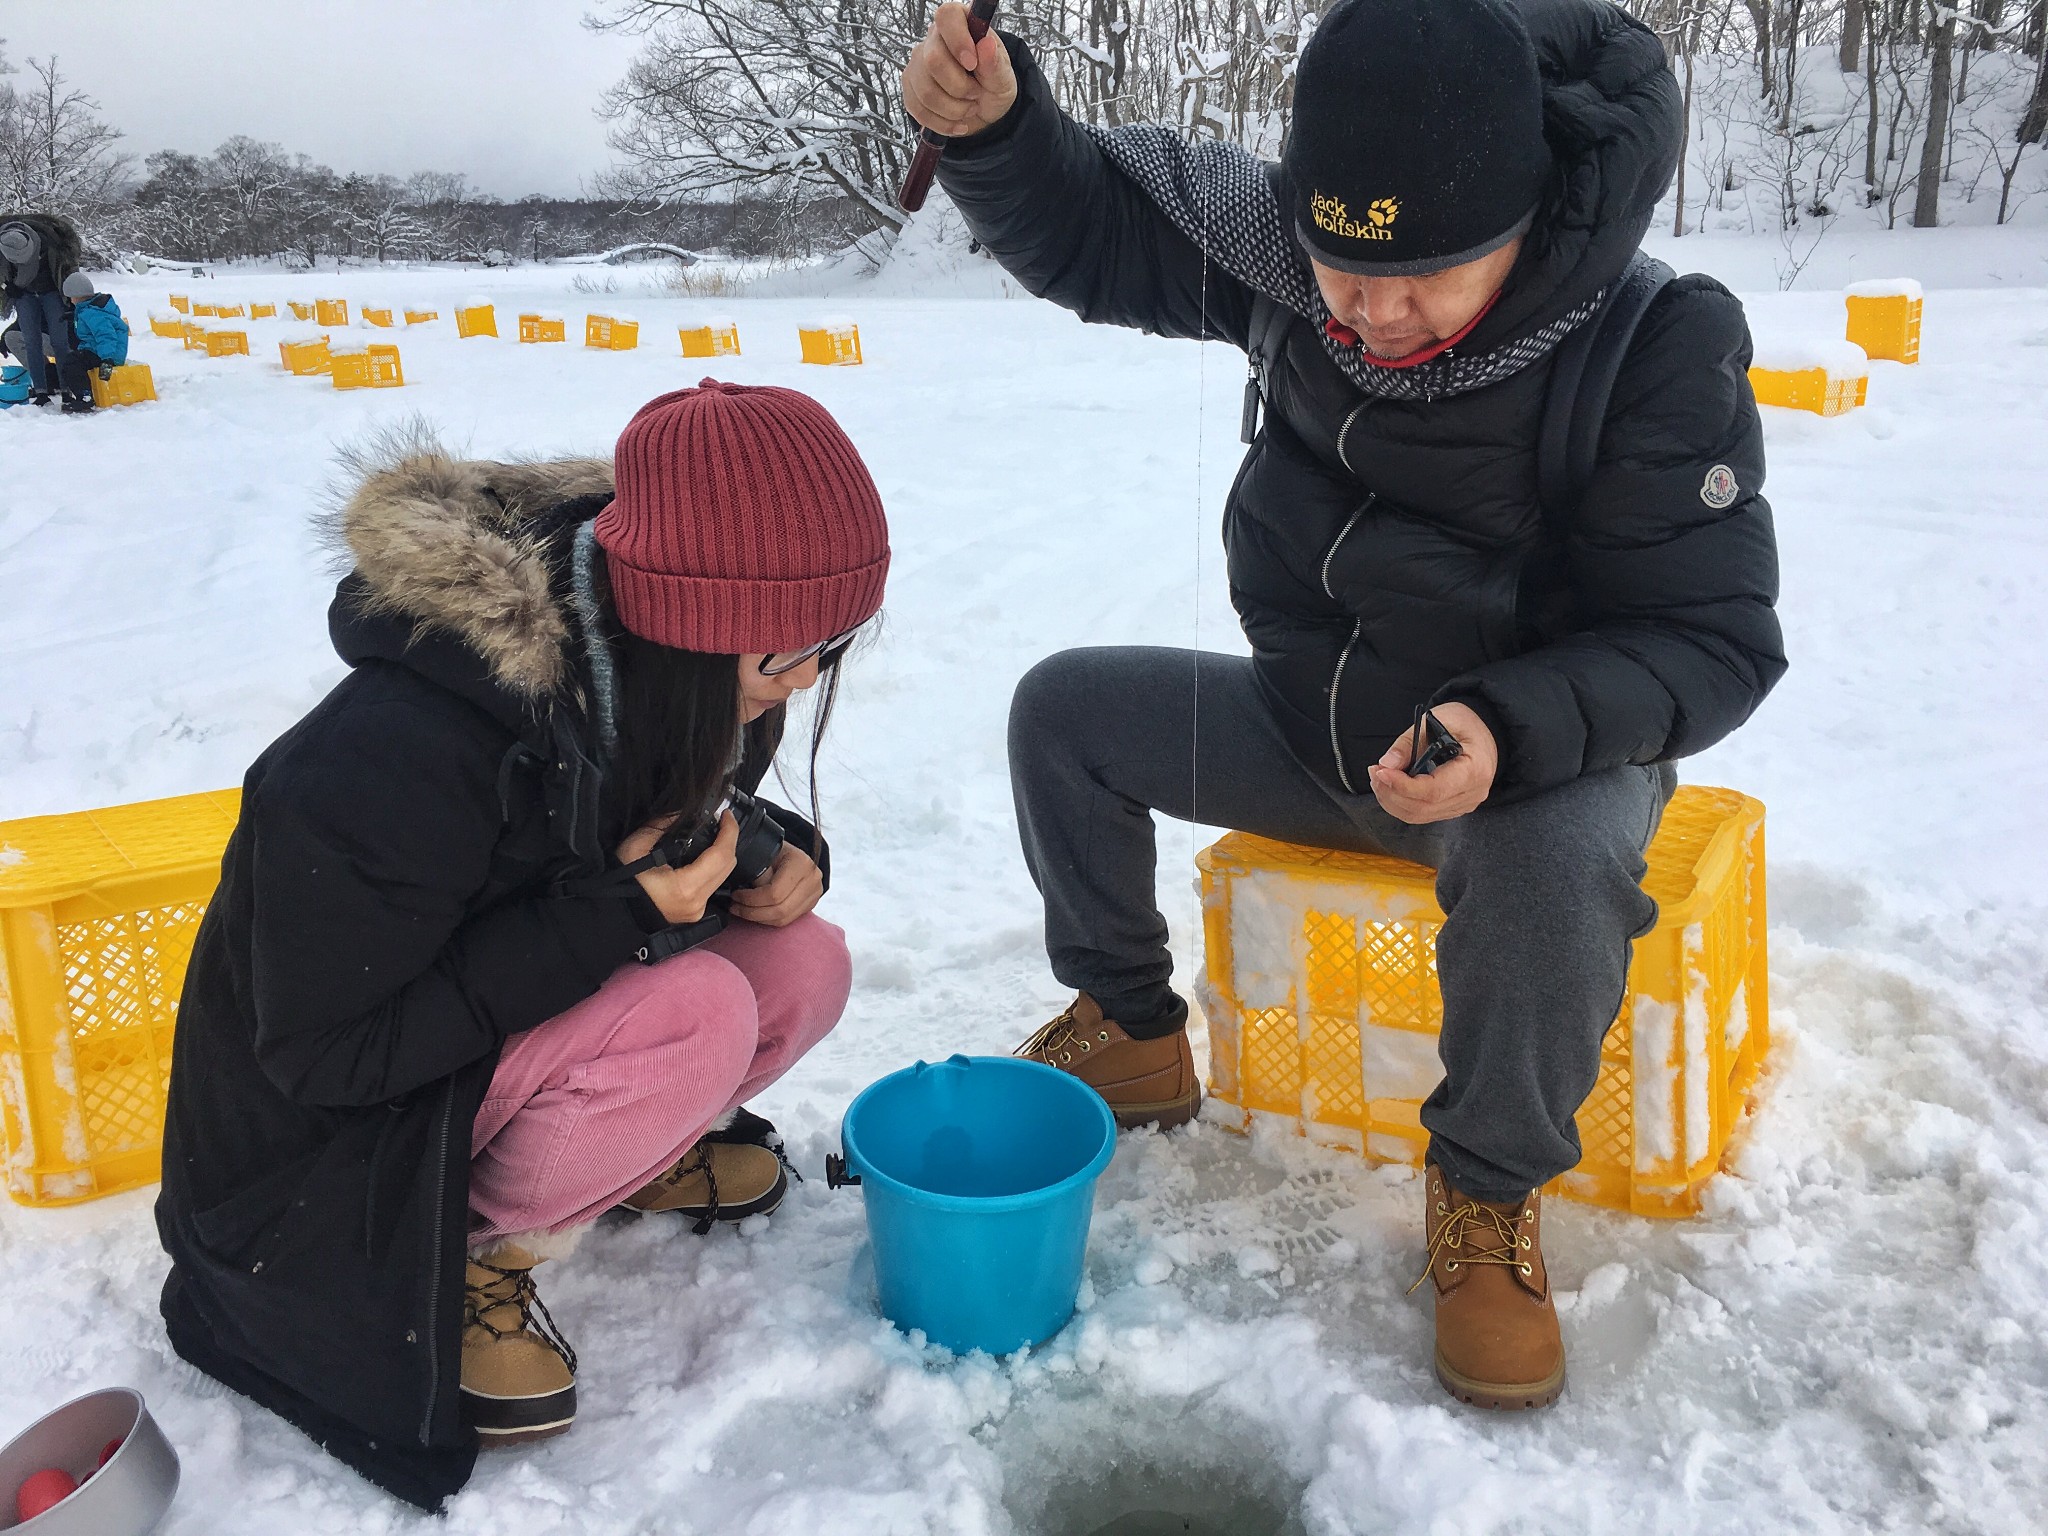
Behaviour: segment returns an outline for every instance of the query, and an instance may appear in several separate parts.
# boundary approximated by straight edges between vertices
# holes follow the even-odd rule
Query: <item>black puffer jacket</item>
[[[23,294],[60,293],[64,280],[78,270],[83,259],[82,241],[73,225],[61,216],[41,213],[0,214],[0,229],[13,222],[25,225],[35,233],[40,243],[40,253],[26,277],[11,263],[0,257],[0,298],[9,304]]]
[[[1674,280],[1643,319],[1613,391],[1593,482],[1565,528],[1547,529],[1536,499],[1536,440],[1552,354],[1484,387],[1419,401],[1367,395],[1339,369],[1319,315],[1280,312],[1277,357],[1264,382],[1265,420],[1228,497],[1224,523],[1231,587],[1269,704],[1301,760],[1336,790],[1367,793],[1364,774],[1424,701],[1463,700],[1485,717],[1502,749],[1496,797],[1520,797],[1602,768],[1678,758],[1705,749],[1744,721],[1783,672],[1774,533],[1765,499],[1762,431],[1746,373],[1751,347],[1740,303],[1709,277]],[[939,175],[977,238],[1026,286],[1089,319],[1255,347],[1277,305],[1204,253],[1107,155],[1101,141],[1060,114],[1026,48],[1010,39],[1020,99],[996,127],[949,149]],[[1497,302],[1458,350],[1475,358],[1526,338],[1600,294],[1629,264],[1673,168],[1680,138],[1675,89],[1656,37],[1603,0],[1531,0],[1521,8],[1541,56],[1556,183]],[[1201,207],[1230,196],[1220,185],[1187,193]],[[1305,264],[1293,248],[1266,256]]]
[[[596,696],[587,616],[606,612],[600,579],[575,577],[574,544],[610,498],[611,466],[598,460],[518,465],[458,462],[427,452],[374,466],[343,511],[339,530],[356,563],[330,613],[331,634],[352,673],[252,766],[219,887],[200,929],[181,1003],[170,1088],[157,1224],[173,1265],[162,1303],[172,1343],[187,1360],[291,1420],[373,1481],[429,1509],[466,1482],[476,1449],[457,1412],[471,1125],[504,1040],[581,1002],[634,953],[660,916],[642,896],[572,899],[549,894],[556,879],[600,870],[624,828],[611,826],[588,723]],[[824,854],[807,822],[776,808],[790,836]]]

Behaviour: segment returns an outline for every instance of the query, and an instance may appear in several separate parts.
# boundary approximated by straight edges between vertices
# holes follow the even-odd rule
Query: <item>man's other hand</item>
[[[1449,702],[1434,707],[1436,718],[1458,740],[1462,752],[1427,775],[1411,776],[1406,772],[1413,746],[1412,732],[1403,732],[1368,773],[1372,788],[1381,807],[1401,822],[1418,825],[1450,820],[1476,809],[1489,795],[1498,767],[1498,749],[1492,734],[1479,715],[1464,704]]]
[[[1016,100],[1017,84],[1006,46],[992,29],[977,45],[969,35],[967,6],[949,2],[938,7],[929,31],[914,49],[901,77],[906,110],[922,126],[949,137],[968,137],[1001,120]]]

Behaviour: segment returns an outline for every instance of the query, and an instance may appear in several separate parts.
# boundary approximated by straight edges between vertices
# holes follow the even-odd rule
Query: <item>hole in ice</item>
[[[1298,1506],[1307,1479],[1291,1475],[1280,1449],[1258,1425],[1244,1417],[1198,1404],[1125,1399],[1117,1403],[1055,1391],[1019,1408],[994,1432],[1005,1469],[1006,1501],[1019,1536],[1301,1536]]]

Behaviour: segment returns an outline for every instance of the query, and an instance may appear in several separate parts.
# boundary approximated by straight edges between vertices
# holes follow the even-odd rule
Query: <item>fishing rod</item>
[[[927,128],[920,128],[917,149],[899,193],[899,205],[905,212],[915,213],[924,205],[941,156],[949,141],[948,137]],[[972,0],[967,23],[970,37],[977,45],[987,35],[999,0]]]

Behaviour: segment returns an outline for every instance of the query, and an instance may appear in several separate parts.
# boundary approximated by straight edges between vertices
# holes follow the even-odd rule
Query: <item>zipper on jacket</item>
[[[1321,566],[1321,583],[1326,594],[1334,601],[1337,597],[1330,585],[1330,575],[1332,563],[1341,545],[1376,499],[1374,493],[1368,493],[1365,501],[1354,511],[1332,543]]]
[[[1358,474],[1356,468],[1350,465],[1345,447],[1348,434],[1354,422],[1371,401],[1363,398],[1347,415],[1340,429],[1336,443],[1336,450],[1341,463],[1354,475]]]
[[[1362,620],[1355,620],[1353,629],[1337,661],[1329,691],[1329,725],[1330,743],[1340,783],[1347,793],[1355,794],[1359,793],[1350,779],[1339,735],[1338,718],[1338,702],[1343,674],[1362,632]]]
[[[431,1430],[439,1391],[438,1338],[438,1314],[442,1273],[442,1255],[446,1200],[448,1150],[454,1098],[454,1084],[452,1078],[445,1089],[438,1140],[437,1165],[439,1172],[432,1229],[430,1268],[428,1334],[429,1391],[426,1410],[420,1429],[420,1444],[431,1445]]]

